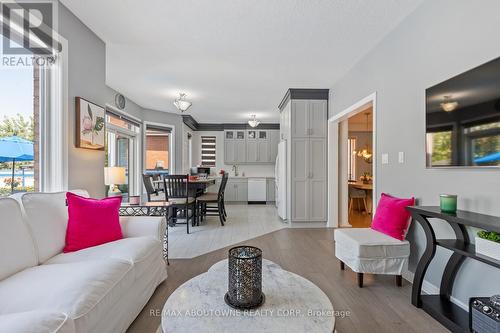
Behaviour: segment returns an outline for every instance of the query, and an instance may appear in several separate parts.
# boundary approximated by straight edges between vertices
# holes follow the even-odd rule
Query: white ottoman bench
[[[340,261],[340,266],[343,271],[346,265],[357,273],[358,286],[363,288],[363,273],[394,275],[396,276],[396,285],[402,286],[402,272],[407,268],[408,260],[410,253],[410,245],[408,241],[401,241],[369,228],[346,228],[344,229],[336,229],[334,234],[335,246],[335,255]]]

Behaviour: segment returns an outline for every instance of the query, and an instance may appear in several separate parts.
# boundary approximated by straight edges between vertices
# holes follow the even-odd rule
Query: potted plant
[[[475,239],[476,245],[476,253],[491,257],[495,259],[500,260],[500,234],[495,232],[479,231]]]

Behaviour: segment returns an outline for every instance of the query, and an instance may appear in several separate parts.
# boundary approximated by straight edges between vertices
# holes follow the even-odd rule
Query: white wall
[[[415,195],[423,205],[438,205],[439,193],[456,193],[459,197],[459,208],[500,216],[500,170],[444,169],[425,169],[425,89],[465,71],[500,56],[500,37],[498,19],[500,1],[493,0],[472,1],[468,0],[427,0],[343,77],[332,88],[332,113],[337,113],[372,93],[377,91],[377,141],[378,162],[375,178],[379,193],[386,192],[405,197]],[[471,295],[490,295],[499,291],[500,270],[473,260],[467,260],[459,272],[455,283],[454,296],[465,304]],[[425,247],[425,238],[422,229],[414,223],[411,227],[408,238],[411,242],[410,270],[414,271],[418,260]],[[441,273],[450,252],[439,248],[436,256],[427,273],[426,280],[439,287]],[[433,221],[438,238],[453,238],[453,232],[443,222]],[[391,162],[387,165],[381,165],[379,155],[383,153],[389,153]],[[406,164],[397,164],[397,154],[400,150],[406,153]]]
[[[194,166],[201,164],[201,136],[216,136],[216,171],[223,169],[232,173],[232,165],[226,165],[224,162],[224,131],[197,131],[193,133],[193,157],[192,159]],[[238,169],[241,177],[243,172],[246,176],[252,176],[257,177],[261,176],[266,177],[274,177],[274,164],[266,164],[256,165],[238,164]]]

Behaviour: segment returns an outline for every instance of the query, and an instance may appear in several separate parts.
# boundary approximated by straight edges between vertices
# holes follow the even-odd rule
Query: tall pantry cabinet
[[[287,192],[287,219],[292,222],[327,222],[327,132],[328,110],[328,89],[289,89],[279,107],[281,113],[280,118],[280,141],[286,141],[287,151]]]

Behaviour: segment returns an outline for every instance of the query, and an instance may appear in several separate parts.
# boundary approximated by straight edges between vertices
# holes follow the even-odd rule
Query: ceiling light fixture
[[[188,110],[191,107],[192,103],[186,100],[185,101],[186,94],[184,93],[180,93],[179,96],[180,97],[173,102],[175,103],[173,103],[176,108],[182,112],[184,112]]]
[[[260,123],[260,122],[256,117],[256,115],[252,115],[251,114],[250,119],[248,122],[249,125],[253,128],[257,127]]]
[[[451,100],[451,96],[447,95],[449,96],[444,96],[444,103],[443,101],[440,105],[442,109],[446,112],[451,112],[455,110],[458,106],[458,102],[454,101]]]

